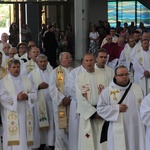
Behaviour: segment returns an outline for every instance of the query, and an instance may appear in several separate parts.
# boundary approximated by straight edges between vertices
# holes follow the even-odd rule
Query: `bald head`
[[[2,43],[7,43],[8,38],[8,34],[6,33],[2,33],[1,38]]]
[[[146,32],[145,31],[142,35],[142,40],[147,39],[149,39],[150,41],[150,34]]]
[[[15,47],[11,47],[11,49],[10,47],[8,52],[9,54],[9,58],[13,58],[16,53],[17,53],[17,49]]]

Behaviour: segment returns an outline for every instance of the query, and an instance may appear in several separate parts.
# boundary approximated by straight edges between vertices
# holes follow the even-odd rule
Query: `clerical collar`
[[[116,79],[114,77],[112,83],[112,84],[121,89],[123,89],[127,88],[130,84],[131,83],[130,80],[128,81],[127,85],[123,86],[119,85],[116,83]]]
[[[9,75],[13,80],[17,80],[21,78],[19,74],[17,77],[13,76],[9,73]]]
[[[68,70],[70,69],[70,65],[68,68],[66,67],[61,66],[63,69]]]
[[[149,50],[145,50],[143,49],[144,52],[149,52]]]
[[[43,70],[39,68],[39,71],[43,73],[45,73],[47,71],[47,67],[45,70]]]

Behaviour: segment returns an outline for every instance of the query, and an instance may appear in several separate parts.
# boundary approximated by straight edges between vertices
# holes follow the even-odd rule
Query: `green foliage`
[[[9,4],[0,4],[0,28],[2,28],[6,27],[6,23],[9,19]]]

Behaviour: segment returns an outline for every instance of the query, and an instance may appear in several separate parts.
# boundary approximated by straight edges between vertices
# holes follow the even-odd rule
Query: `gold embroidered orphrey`
[[[63,106],[63,105],[61,102],[60,105],[58,107],[58,120],[59,128],[62,129],[67,129],[68,124],[67,121],[68,120],[67,118],[68,114],[67,116],[68,113],[66,113],[70,111],[68,109],[67,111],[67,106]],[[57,86],[59,90],[63,95],[64,91],[64,71],[61,66],[58,66],[56,70],[56,78]]]
[[[8,123],[7,127],[8,133],[8,146],[18,145],[20,144],[19,129],[18,116],[17,112],[15,112],[7,110],[7,118],[6,118]],[[26,122],[27,126],[27,145],[29,146],[33,145],[33,116],[32,111],[29,107],[27,103],[26,104],[26,112],[27,118]],[[15,93],[15,89],[12,81],[8,76],[8,75],[2,79],[4,82],[5,87],[9,94],[12,95]],[[31,83],[30,83],[28,78],[24,77],[21,79],[23,82],[23,83],[26,93],[29,92],[28,88],[29,86],[31,90]],[[14,103],[9,102],[10,106],[11,105]]]
[[[117,91],[110,91],[110,95],[114,95],[113,100],[114,100],[118,101],[117,100],[116,94],[121,92],[118,91],[120,90],[115,90]]]

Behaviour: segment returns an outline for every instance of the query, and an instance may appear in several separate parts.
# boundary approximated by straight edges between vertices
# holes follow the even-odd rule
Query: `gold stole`
[[[63,106],[63,105],[61,102],[60,105],[58,107],[58,120],[59,128],[62,129],[67,129],[67,125],[68,127],[67,122],[67,106]],[[64,92],[64,71],[62,67],[60,66],[59,65],[56,69],[56,78],[57,86],[59,90],[63,95]]]
[[[18,113],[13,111],[7,110],[7,119],[8,127],[7,125],[8,137],[8,146],[17,145],[19,145],[20,144],[19,133],[18,115]],[[33,145],[33,116],[32,111],[29,107],[26,101],[26,109],[27,123],[26,121],[27,129],[27,145],[29,146]],[[8,76],[8,74],[4,79],[3,77],[4,85],[7,91],[10,95],[14,95],[15,91],[15,86],[14,88],[13,82]],[[29,93],[31,88],[31,84],[27,78],[26,77],[22,77],[22,79],[21,79],[23,82],[24,89],[27,94]],[[12,103],[9,104],[12,105],[13,101]]]
[[[0,67],[0,79],[1,79],[7,75],[7,73],[6,69],[5,69],[2,67]]]
[[[48,118],[46,105],[44,97],[44,92],[43,94],[44,90],[42,89],[40,90],[38,90],[37,94],[38,98],[36,102],[38,114],[39,125],[39,129],[41,130],[45,129],[44,130],[49,128],[49,123]],[[38,84],[42,83],[41,78],[39,75],[39,73],[35,68],[32,72],[33,81],[34,83],[40,85]]]
[[[4,68],[7,69],[8,67],[8,62],[9,62],[11,58],[7,58],[9,59],[6,59]]]
[[[26,66],[27,74],[29,74],[35,67],[35,63],[32,59],[26,62]]]

